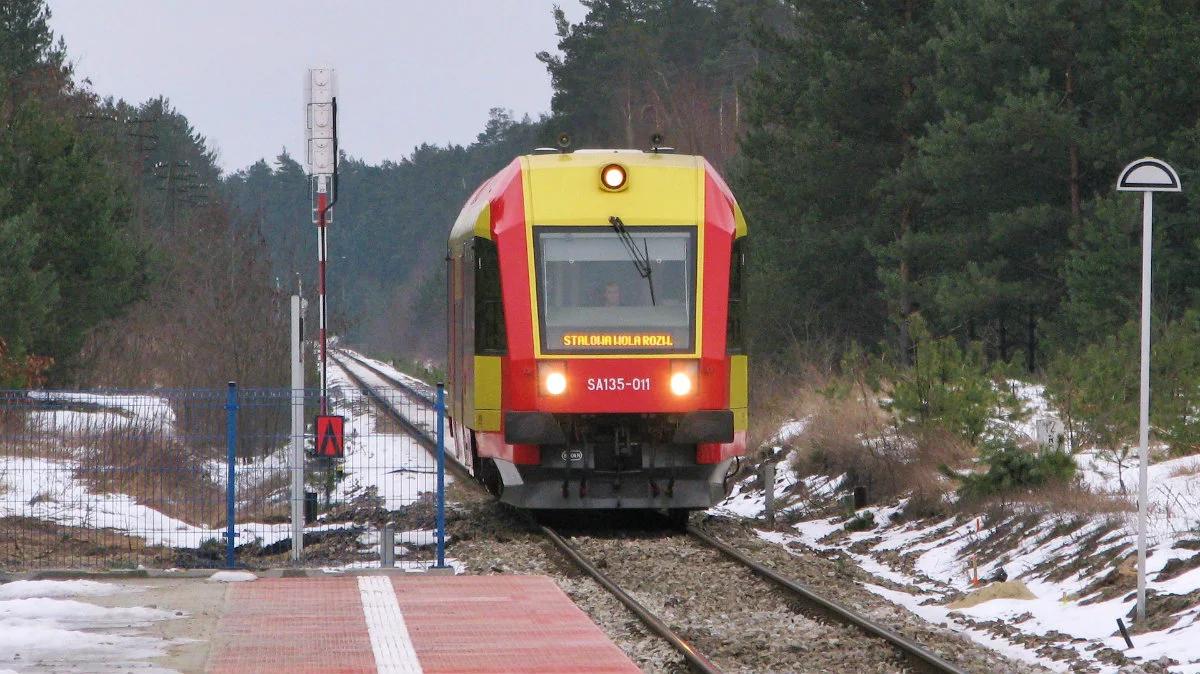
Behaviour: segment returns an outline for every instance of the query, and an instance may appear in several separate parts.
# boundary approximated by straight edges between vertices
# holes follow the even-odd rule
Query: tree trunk
[[[1028,372],[1031,373],[1035,372],[1037,363],[1036,358],[1037,345],[1036,326],[1036,318],[1034,314],[1031,310],[1028,316],[1027,327],[1027,336],[1026,363]]]
[[[624,123],[625,147],[630,148],[634,147],[633,114],[633,104],[632,85],[627,85],[625,91],[625,99],[623,108]]]
[[[1006,322],[1003,317],[999,319],[999,342],[998,344],[1000,360],[1003,362],[1007,362],[1009,358],[1008,353],[1008,339]]]
[[[912,346],[909,328],[909,321],[913,312],[913,304],[910,290],[911,282],[911,268],[907,246],[913,223],[913,206],[906,202],[901,210],[898,235],[900,291],[899,303],[900,319],[900,349],[904,364],[912,365]],[[914,154],[913,133],[902,124],[899,126],[902,151],[901,168]],[[915,90],[914,77],[910,74],[905,76],[901,84],[901,92],[905,107],[912,98]],[[905,22],[911,25],[913,18],[914,0],[906,0],[905,5]]]
[[[1079,147],[1073,138],[1068,147],[1069,163],[1069,189],[1070,207],[1073,225],[1077,225],[1081,216],[1081,201]],[[1069,107],[1073,107],[1074,87],[1072,68],[1068,68],[1065,74],[1065,104]]]

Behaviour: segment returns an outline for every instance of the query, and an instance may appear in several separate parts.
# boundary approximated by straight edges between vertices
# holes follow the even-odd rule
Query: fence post
[[[445,568],[445,446],[444,435],[445,413],[445,388],[442,382],[437,383],[436,427],[437,459],[437,519],[436,523],[437,533],[437,561],[436,568]]]
[[[237,382],[229,382],[226,401],[227,451],[226,528],[226,568],[234,568],[235,534],[235,468],[238,401]]]

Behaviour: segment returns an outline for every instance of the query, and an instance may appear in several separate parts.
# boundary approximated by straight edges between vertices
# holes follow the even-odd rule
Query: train
[[[732,464],[745,454],[748,419],[745,277],[748,223],[727,184],[705,158],[655,150],[559,150],[519,156],[473,191],[453,225],[447,244],[448,410],[452,452],[503,502],[529,510],[638,509],[665,511],[678,518],[722,500]]]

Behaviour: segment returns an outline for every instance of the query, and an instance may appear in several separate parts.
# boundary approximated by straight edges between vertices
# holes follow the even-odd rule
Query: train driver
[[[615,282],[610,282],[604,287],[603,298],[603,306],[610,307],[621,306],[621,289],[619,284]]]

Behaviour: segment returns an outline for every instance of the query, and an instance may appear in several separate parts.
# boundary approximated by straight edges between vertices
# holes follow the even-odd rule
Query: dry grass
[[[239,487],[237,491],[237,521],[245,523],[254,522],[287,522],[290,517],[290,491],[291,477],[287,472],[279,471],[272,473],[256,484],[247,488]],[[223,513],[219,519],[224,521]]]
[[[1200,459],[1189,463],[1178,466],[1172,469],[1168,476],[1174,478],[1183,477],[1200,474]]]
[[[811,417],[819,405],[820,395],[818,391],[828,384],[830,376],[814,366],[806,366],[795,372],[786,372],[773,369],[768,365],[760,365],[751,374],[751,413],[749,422],[748,447],[757,447],[771,439],[782,424],[790,420]]]
[[[15,570],[55,567],[60,568],[131,568],[141,563],[162,567],[175,565],[175,559],[172,550],[146,545],[144,539],[108,529],[94,529],[64,526],[43,520],[14,516],[0,517],[0,568]]]
[[[857,387],[850,395],[839,397],[820,397],[814,404],[809,425],[797,440],[793,466],[799,474],[846,475],[847,486],[866,486],[871,500],[876,502],[910,494],[916,511],[939,507],[946,485],[938,470],[940,465],[958,465],[973,454],[972,450],[949,434],[931,431],[916,433],[902,433],[893,426],[873,395],[864,387]]]
[[[1132,501],[1128,498],[1113,494],[1094,492],[1079,484],[1068,485],[1047,485],[1024,494],[1020,498],[1021,503],[1036,508],[1043,508],[1050,513],[1066,513],[1086,515],[1098,515],[1131,512],[1136,509]]]
[[[78,458],[75,477],[85,483],[91,492],[127,494],[141,504],[193,525],[224,521],[226,491],[205,472],[205,462],[213,452],[168,437],[158,431],[128,427],[98,434],[89,440],[87,447]]]

